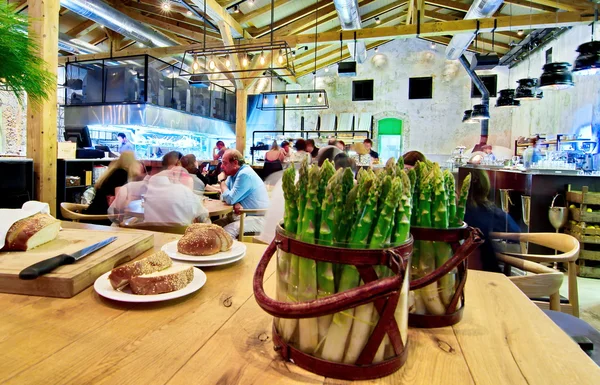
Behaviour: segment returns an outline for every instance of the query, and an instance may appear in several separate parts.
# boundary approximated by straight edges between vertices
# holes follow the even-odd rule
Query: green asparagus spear
[[[455,182],[454,177],[450,171],[446,169],[443,174],[446,191],[448,198],[448,214],[449,222],[453,222],[453,218],[455,218],[456,214],[456,199]]]
[[[298,299],[297,295],[298,281],[298,256],[285,252],[280,252],[278,263],[279,277],[278,288],[279,296],[285,298],[281,299],[288,302],[296,302]],[[295,180],[295,167],[289,167],[284,172],[282,178],[282,186],[285,200],[284,223],[285,229],[293,234],[297,233],[299,219],[298,215],[298,202],[299,194],[297,186],[294,184]],[[298,323],[297,319],[288,319],[282,318],[279,323],[281,336],[286,341],[290,341],[294,336]]]
[[[387,160],[385,167],[385,173],[391,177],[392,178],[396,176],[396,163],[394,158],[392,157]]]
[[[464,178],[460,191],[459,200],[457,206],[456,215],[453,219],[452,223],[452,227],[459,227],[463,225],[465,213],[466,204],[471,183],[471,173]]]
[[[318,201],[319,179],[320,169],[316,166],[311,166],[308,177],[309,181],[307,192],[306,205],[304,210],[300,238],[303,242],[310,243],[315,243],[316,228],[320,225],[316,222],[317,214],[317,210],[320,206]],[[299,257],[298,268],[299,272],[298,287],[298,297],[300,301],[308,301],[316,299],[317,295],[317,280],[316,261],[308,258]],[[318,322],[316,318],[299,319],[299,345],[301,350],[312,354],[318,346]]]
[[[307,158],[305,158],[302,163],[299,172],[299,176],[297,184],[298,198],[298,232],[299,234],[302,228],[302,223],[304,216],[304,212],[307,200],[307,190],[309,182],[309,166]]]
[[[445,185],[445,179],[437,162],[434,166],[434,189],[435,193],[434,204],[434,228],[447,229],[449,225],[448,216],[448,199]],[[449,272],[439,279],[438,286],[439,294],[442,301],[445,306],[449,304],[454,293],[454,289],[455,281],[454,276],[455,272]],[[440,268],[445,263],[452,257],[453,253],[451,246],[445,242],[434,242],[436,268]]]
[[[339,177],[332,177],[326,187],[325,195],[325,199],[322,204],[321,210],[320,239],[321,244],[325,246],[329,246],[333,244],[333,229],[335,228],[334,213],[334,208],[336,201],[333,190],[337,190],[341,181]],[[317,298],[322,298],[331,295],[335,292],[335,279],[334,275],[333,264],[329,262],[317,261]],[[326,315],[318,318],[318,331],[319,341],[321,341],[326,337],[333,315]]]

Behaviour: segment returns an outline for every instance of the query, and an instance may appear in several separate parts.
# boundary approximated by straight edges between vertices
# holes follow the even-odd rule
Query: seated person
[[[469,260],[469,268],[478,267],[486,271],[501,272],[489,236],[490,232],[507,232],[507,227],[509,232],[520,232],[520,228],[510,215],[506,215],[502,210],[497,207],[488,198],[490,191],[490,182],[486,170],[476,169],[470,170],[472,179],[467,204],[466,206],[465,221],[469,226],[475,227],[480,229],[484,236],[485,242],[479,249],[480,255],[480,261],[473,261]]]
[[[191,176],[185,169],[181,167],[181,159],[184,155],[179,152],[175,151],[171,151],[164,156],[162,160],[163,170],[155,175],[156,176],[161,175],[166,176],[174,182],[178,182],[183,184],[193,190],[194,182]]]
[[[143,223],[188,225],[194,222],[210,223],[207,210],[204,206],[200,197],[193,193],[191,186],[181,182],[191,180],[188,174],[186,179],[180,176],[187,174],[186,170],[178,166],[155,175],[143,182],[130,183],[122,188],[108,212],[114,215],[114,222],[122,222],[126,220],[129,206],[132,202],[143,198]]]
[[[416,164],[418,162],[425,162],[426,159],[425,155],[418,151],[409,151],[403,155],[404,165],[405,169],[409,169],[413,168]]]
[[[224,227],[225,230],[235,238],[239,236],[239,210],[244,209],[265,209],[269,207],[269,198],[267,190],[263,182],[256,172],[249,166],[244,163],[244,159],[241,153],[236,150],[231,149],[226,151],[223,157],[222,166],[223,171],[219,177],[219,182],[221,190],[221,199],[227,203],[233,205],[234,213],[230,213],[227,217],[214,222],[214,223]],[[256,233],[261,231],[264,225],[264,217],[248,215],[244,222],[246,231]]]
[[[135,181],[145,176],[145,169],[143,165],[136,160],[133,152],[128,151],[121,154],[119,158],[111,162],[108,168],[97,181],[95,185],[95,195],[91,203],[82,214],[99,215],[103,215],[107,214],[110,205],[116,196],[118,189],[129,181]],[[94,223],[110,225],[110,221],[94,221]]]
[[[322,147],[319,152],[317,158],[317,163],[319,167],[323,164],[326,159],[331,160],[329,161],[334,162],[335,157],[339,154],[343,153],[344,152],[335,146],[325,146],[327,147]]]
[[[180,161],[183,168],[186,169],[192,178],[193,182],[193,190],[203,192],[205,188],[205,183],[197,176],[202,174],[201,173],[197,166],[196,158],[194,154],[189,154],[182,157]]]
[[[356,162],[345,153],[341,152],[335,156],[333,161],[336,170],[340,168],[351,168],[353,172],[356,172]]]

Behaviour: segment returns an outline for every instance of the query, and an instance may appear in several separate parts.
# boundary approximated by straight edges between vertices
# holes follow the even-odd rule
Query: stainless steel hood
[[[144,127],[149,128],[171,129],[204,134],[210,137],[217,137],[226,139],[235,137],[235,130],[234,123],[204,117],[168,108],[161,107],[149,104],[116,104],[112,105],[82,106],[65,106],[64,121],[66,127],[78,127],[94,125],[107,126],[120,126],[128,128]]]

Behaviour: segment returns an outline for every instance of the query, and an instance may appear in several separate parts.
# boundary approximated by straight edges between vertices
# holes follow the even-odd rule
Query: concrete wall
[[[329,73],[321,69],[317,74],[316,87],[327,89],[331,109],[320,111],[286,111],[286,130],[299,129],[301,115],[305,117],[305,130],[315,127],[318,114],[371,113],[376,117],[398,117],[404,121],[404,150],[418,150],[428,154],[450,154],[456,146],[463,145],[469,148],[479,142],[480,125],[462,124],[463,111],[479,103],[480,99],[470,99],[470,79],[458,61],[447,61],[444,54],[445,46],[438,45],[432,49],[430,43],[417,39],[395,40],[380,47],[377,54],[371,50],[367,62],[357,66],[357,77],[337,77],[337,65],[331,66]],[[490,98],[489,144],[512,148],[517,137],[542,132],[546,133],[571,132],[591,121],[593,104],[597,111],[595,116],[600,117],[598,96],[600,76],[577,79],[577,86],[568,91],[548,91],[541,102],[523,102],[521,109],[495,109],[496,98]],[[516,80],[527,77],[528,66],[531,77],[539,77],[545,52],[543,48],[531,56],[531,64],[526,60],[510,70],[506,67],[498,67],[492,71],[478,71],[479,75],[498,74],[498,89],[516,88]],[[577,55],[575,50],[579,44],[590,40],[590,26],[575,27],[552,43],[555,60],[573,62]],[[421,100],[408,100],[408,77],[433,76],[433,99]],[[374,102],[351,102],[352,80],[375,79]],[[308,75],[300,79],[301,89],[312,89],[314,76]],[[277,126],[281,128],[283,121],[279,115]]]

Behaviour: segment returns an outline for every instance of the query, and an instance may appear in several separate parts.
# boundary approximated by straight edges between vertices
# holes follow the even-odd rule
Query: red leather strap
[[[344,380],[366,380],[378,378],[390,375],[399,369],[405,362],[407,357],[408,349],[404,348],[399,355],[384,361],[380,363],[361,366],[330,362],[304,353],[287,344],[279,335],[273,323],[273,330],[272,334],[274,342],[275,348],[285,360],[291,361],[300,367],[322,376]]]
[[[441,266],[425,276],[412,281],[410,285],[411,290],[419,289],[437,281],[467,259],[471,253],[477,249],[484,241],[483,237],[479,229],[470,227],[465,229],[453,230],[425,229],[420,230],[436,230],[431,233],[427,231],[423,233],[428,234],[427,239],[420,239],[415,236],[415,240],[421,240],[445,242],[453,242],[452,240],[454,236],[440,236],[441,239],[437,239],[432,236],[432,234],[444,234],[439,231],[447,231],[451,233],[464,234],[466,233],[468,236],[463,244],[457,249],[452,257]],[[450,239],[450,241],[445,240]]]
[[[278,227],[277,232],[275,237],[275,241],[280,250],[291,253],[298,256],[308,258],[319,261],[357,265],[379,265],[390,266],[390,249],[395,254],[404,258],[408,258],[412,252],[413,242],[412,236],[407,242],[399,246],[386,249],[358,249],[344,248],[325,246],[302,242],[287,236],[284,230]]]

